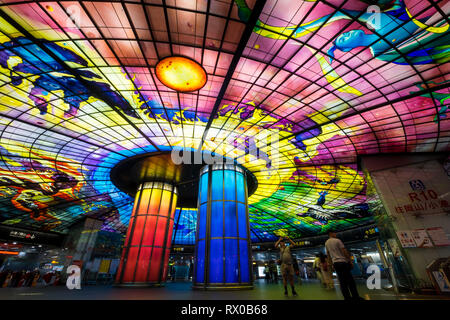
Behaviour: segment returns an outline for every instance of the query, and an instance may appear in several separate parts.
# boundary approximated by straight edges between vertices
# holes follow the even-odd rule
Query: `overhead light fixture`
[[[0,251],[0,254],[11,255],[18,255],[19,253],[20,252],[6,251]]]
[[[198,63],[190,58],[179,56],[170,56],[159,61],[156,66],[156,76],[164,85],[178,92],[190,92],[199,90],[207,83],[207,75],[205,69]]]

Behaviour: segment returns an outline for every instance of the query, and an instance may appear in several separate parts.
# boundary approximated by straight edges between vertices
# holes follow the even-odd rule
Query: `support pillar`
[[[116,277],[116,285],[123,286],[159,286],[165,282],[167,276],[168,262],[171,245],[175,209],[177,201],[177,190],[173,185],[163,182],[145,182],[140,185],[136,194],[134,206],[130,220],[121,260]]]
[[[223,164],[216,164],[204,166],[200,172],[200,178],[198,204],[198,210],[193,289],[253,289],[251,266],[251,244],[247,200],[248,196],[247,183],[244,170],[237,165]]]

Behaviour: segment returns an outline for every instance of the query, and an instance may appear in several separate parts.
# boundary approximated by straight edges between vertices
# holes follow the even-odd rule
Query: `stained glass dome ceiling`
[[[116,164],[125,158],[154,151],[169,151],[174,148],[201,149],[234,158],[258,178],[258,188],[248,201],[253,241],[271,241],[282,234],[298,237],[322,234],[332,227],[341,230],[371,223],[371,200],[366,195],[366,182],[356,163],[358,155],[399,152],[433,152],[449,150],[449,124],[448,115],[450,75],[449,1],[416,0],[342,1],[241,0],[49,1],[2,1],[0,5],[0,223],[62,232],[85,215],[104,219],[104,230],[125,231],[134,200],[111,184],[109,173]],[[197,63],[207,76],[196,91],[171,89],[158,79],[155,67],[166,57],[185,57]],[[175,243],[192,243],[195,229],[196,210],[179,208],[176,214]],[[278,137],[276,149],[267,137]],[[259,158],[248,153],[249,147],[257,150]]]

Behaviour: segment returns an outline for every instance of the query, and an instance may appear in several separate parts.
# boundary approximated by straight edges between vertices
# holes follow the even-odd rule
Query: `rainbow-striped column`
[[[160,285],[165,282],[167,275],[168,262],[171,245],[174,217],[177,200],[177,192],[175,187],[169,183],[159,182],[145,182],[140,185],[135,198],[135,203],[130,220],[121,260],[116,277],[116,285],[125,286],[145,286]]]

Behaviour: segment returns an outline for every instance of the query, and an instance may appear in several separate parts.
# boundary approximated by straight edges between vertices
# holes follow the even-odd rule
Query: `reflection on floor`
[[[191,282],[168,282],[164,288],[115,288],[111,286],[83,286],[81,290],[68,290],[65,286],[61,286],[41,288],[0,288],[0,300],[30,299],[49,300],[55,299],[62,300],[67,299],[71,300],[75,299],[92,300],[169,300],[173,299],[188,300],[283,300],[343,300],[337,282],[335,289],[330,291],[322,288],[317,280],[303,281],[302,285],[295,284],[298,294],[297,298],[290,295],[286,298],[283,293],[283,287],[281,283],[275,284],[269,284],[262,280],[256,280],[254,290],[236,291],[195,291],[191,289]],[[407,294],[395,295],[393,292],[384,290],[368,290],[363,280],[358,282],[358,288],[360,295],[366,299],[377,300],[432,299],[450,299],[450,296],[442,296],[430,295],[424,296]]]

